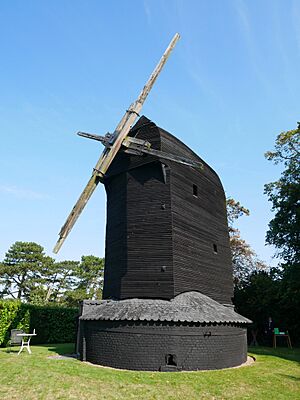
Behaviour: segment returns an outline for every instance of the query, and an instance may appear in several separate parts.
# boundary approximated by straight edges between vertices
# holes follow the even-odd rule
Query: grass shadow
[[[69,359],[67,358],[74,359],[78,359],[77,354],[75,354],[75,343],[62,343],[60,344],[51,344],[33,345],[29,345],[32,353],[30,356],[34,357],[35,356],[49,356],[49,352],[54,354],[49,357],[61,359],[62,358]],[[1,347],[0,351],[10,356],[10,355],[14,357],[17,356],[21,346],[15,346],[11,347]],[[20,358],[25,353],[29,355],[27,350],[25,347],[20,354]]]
[[[20,346],[12,346],[9,350],[9,347],[3,348],[3,351],[8,354],[17,354],[19,352],[20,348]]]
[[[48,352],[52,352],[56,354],[64,356],[67,355],[75,355],[75,343],[56,343],[54,344],[37,344],[39,345],[30,344],[30,347],[33,354],[34,354],[34,351],[35,347],[38,348],[43,348],[47,349]],[[1,351],[9,354],[17,354],[19,351],[21,346],[20,345],[16,345],[11,347],[3,347],[2,346]],[[24,348],[23,351],[27,353],[27,349]]]
[[[300,381],[300,378],[292,375],[282,374],[278,374],[284,378],[291,379],[289,380],[296,381]]]
[[[256,355],[269,355],[287,360],[296,362],[300,365],[300,348],[292,348],[292,349],[284,347],[270,348],[272,347],[262,347],[259,346],[255,347],[249,347],[248,351],[253,354]]]
[[[44,347],[46,347],[49,352],[52,352],[62,356],[69,355],[74,355],[75,353],[75,343],[59,343],[55,344],[44,344],[39,346]]]

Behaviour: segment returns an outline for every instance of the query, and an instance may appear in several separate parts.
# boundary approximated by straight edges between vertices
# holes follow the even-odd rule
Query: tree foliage
[[[298,316],[300,307],[300,122],[297,129],[283,132],[277,136],[274,150],[266,153],[265,157],[276,164],[283,165],[283,170],[278,180],[265,185],[265,192],[272,204],[272,209],[274,216],[270,222],[266,236],[266,243],[276,246],[276,255],[280,260],[278,269],[273,269],[268,273],[253,273],[244,283],[242,287],[236,287],[234,301],[237,311],[253,320],[261,334],[263,329],[263,325],[268,316],[272,317],[275,325],[281,329],[288,329],[291,334],[294,343],[299,343],[300,331],[300,324]]]
[[[0,294],[2,297],[6,295],[19,299],[29,299],[31,291],[35,289],[42,281],[42,271],[44,270],[51,269],[54,261],[52,258],[45,256],[43,247],[33,242],[15,242],[6,253],[5,258],[0,265],[0,284],[2,287]]]
[[[270,271],[254,271],[244,282],[242,287],[235,287],[234,298],[234,303],[238,312],[252,320],[255,326],[262,336],[264,330],[264,326],[270,315],[274,320],[279,322],[279,318],[280,310],[279,306],[280,298],[280,281],[276,277],[276,270],[272,270]]]
[[[104,259],[91,255],[87,256],[82,256],[81,261],[77,266],[75,270],[75,274],[77,281],[75,289],[66,291],[63,296],[64,300],[67,304],[72,305],[78,304],[78,301],[85,298],[96,300],[102,298],[103,281],[104,267]]]
[[[47,292],[46,301],[50,300],[56,302],[58,302],[63,295],[64,292],[74,289],[76,286],[78,278],[77,277],[77,270],[79,266],[79,261],[74,261],[67,260],[54,263],[52,270],[48,272],[47,277]]]
[[[297,129],[281,133],[277,136],[275,144],[275,150],[267,152],[264,156],[269,160],[275,163],[283,165],[284,169],[280,177],[277,181],[269,183],[265,185],[265,192],[272,203],[272,210],[275,214],[273,218],[270,222],[266,237],[266,242],[275,246],[277,250],[277,256],[281,258],[289,265],[300,263],[300,122]]]
[[[234,282],[235,286],[241,286],[254,271],[267,270],[268,268],[257,256],[255,252],[247,242],[241,238],[240,230],[233,226],[238,218],[244,215],[248,216],[250,214],[249,210],[244,207],[238,202],[231,198],[227,198],[227,213],[229,228],[230,245],[232,256],[233,270]]]
[[[38,305],[50,304],[52,303],[71,306],[76,306],[82,299],[101,299],[102,295],[103,280],[104,260],[98,257],[92,256],[82,256],[81,261],[72,261],[68,260],[56,262],[52,258],[45,255],[43,247],[35,243],[30,242],[16,242],[10,248],[6,254],[2,263],[0,263],[0,298],[8,298],[21,299],[27,302]]]
[[[277,251],[276,255],[280,260],[279,267],[280,267],[278,295],[279,297],[278,307],[279,317],[279,324],[284,325],[294,333],[295,337],[299,338],[300,332],[300,326],[299,319],[294,317],[298,315],[300,307],[300,122],[296,129],[280,133],[276,139],[273,151],[269,151],[264,155],[268,160],[273,162],[282,166],[283,170],[278,180],[265,185],[265,193],[272,204],[272,209],[274,216],[269,224],[266,236],[266,243],[274,245]]]

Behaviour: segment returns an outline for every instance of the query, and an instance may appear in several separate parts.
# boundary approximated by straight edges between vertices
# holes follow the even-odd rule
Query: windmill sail
[[[141,110],[142,106],[167,60],[170,54],[180,37],[179,33],[176,33],[170,43],[141,92],[137,99],[128,109],[119,123],[114,132],[111,141],[111,147],[106,147],[98,161],[93,171],[92,175],[83,191],[68,217],[59,234],[59,238],[53,250],[54,254],[58,252],[75,223],[95,189],[100,180],[105,174],[120,148],[124,139],[128,134],[131,127],[134,123]]]

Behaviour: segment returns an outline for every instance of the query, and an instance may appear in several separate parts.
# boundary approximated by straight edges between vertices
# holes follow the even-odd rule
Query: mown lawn
[[[56,345],[32,346],[33,353],[31,356],[24,352],[18,357],[16,347],[11,353],[7,353],[5,349],[0,349],[0,400],[16,399],[20,400],[51,399],[96,399],[107,400],[114,399],[165,400],[178,399],[182,400],[203,399],[295,399],[300,400],[300,349],[289,350],[285,348],[275,350],[268,348],[250,348],[250,355],[256,356],[256,362],[251,366],[233,369],[214,371],[170,373],[161,373],[121,371],[89,365],[73,359],[48,359],[49,355],[68,353],[73,351],[74,345]]]

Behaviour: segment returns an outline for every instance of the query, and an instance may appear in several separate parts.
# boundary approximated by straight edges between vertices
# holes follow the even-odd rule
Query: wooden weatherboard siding
[[[105,274],[103,294],[105,298],[109,297],[120,298],[121,284],[123,275],[126,275],[127,269],[127,217],[126,213],[127,195],[127,183],[126,174],[119,174],[106,181],[105,187],[107,195],[107,215],[106,238],[105,263]]]
[[[216,173],[190,149],[173,136],[142,116],[131,131],[130,136],[148,140],[153,148],[202,162],[204,166],[202,170],[166,160],[158,159],[148,155],[138,156],[119,153],[110,167],[104,181],[107,193],[107,212],[106,257],[104,291],[104,298],[124,299],[133,297],[170,299],[184,291],[198,291],[221,303],[230,304],[233,290],[232,279],[232,271],[224,191]]]
[[[222,188],[211,181],[204,172],[199,172],[191,170],[185,170],[178,165],[172,165],[171,171],[172,215],[173,227],[174,275],[175,295],[185,291],[197,290],[204,294],[221,303],[231,303],[232,291],[232,272],[224,194]],[[197,196],[193,194],[193,185],[197,186]]]

